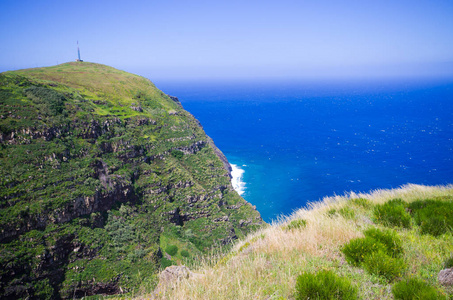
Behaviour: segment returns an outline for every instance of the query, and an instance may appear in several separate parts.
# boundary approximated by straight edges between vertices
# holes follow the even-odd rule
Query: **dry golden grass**
[[[139,296],[138,299],[294,299],[296,277],[303,272],[312,272],[323,269],[332,269],[342,276],[346,276],[359,287],[359,291],[361,299],[391,299],[390,285],[380,278],[368,274],[361,269],[350,266],[344,260],[339,248],[353,238],[360,237],[364,228],[377,225],[372,223],[371,209],[352,204],[351,199],[360,198],[368,199],[372,204],[379,204],[394,198],[401,198],[408,202],[441,196],[453,196],[453,185],[432,187],[416,185],[407,185],[398,189],[390,190],[377,190],[367,194],[350,193],[344,196],[328,197],[319,202],[311,203],[308,209],[301,209],[250,235],[245,239],[238,242],[227,256],[213,256],[201,262],[198,268],[192,271],[201,275],[190,279],[161,285],[157,293]],[[435,284],[434,274],[438,273],[437,267],[448,253],[453,251],[453,238],[447,236],[444,240],[423,236],[424,245],[417,244],[417,233],[413,230],[403,230],[398,232],[404,237],[407,255],[406,259],[417,261],[409,268],[408,273],[424,276]],[[339,214],[328,214],[333,209],[339,210],[346,205],[354,211],[354,216],[345,218]],[[287,229],[287,225],[293,220],[302,219],[306,221],[306,226],[298,229]]]

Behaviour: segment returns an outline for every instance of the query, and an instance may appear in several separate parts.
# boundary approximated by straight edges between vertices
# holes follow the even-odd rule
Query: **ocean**
[[[246,200],[255,205],[265,221],[270,222],[282,215],[287,215],[311,202],[319,200],[326,196],[341,195],[351,191],[366,192],[377,189],[396,188],[408,183],[431,185],[437,185],[453,183],[453,80],[299,81],[295,80],[285,81],[213,81],[155,82],[156,86],[168,94],[178,97],[185,109],[192,113],[201,123],[207,133],[224,153],[233,166],[233,183],[236,189]]]

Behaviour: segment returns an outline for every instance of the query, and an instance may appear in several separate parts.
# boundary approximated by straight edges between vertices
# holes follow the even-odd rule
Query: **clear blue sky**
[[[408,1],[404,0],[385,1],[352,0],[332,1],[323,0],[227,1],[174,0],[126,1],[100,1],[0,0],[0,71],[32,67],[48,66],[75,60],[77,56],[76,41],[80,44],[82,59],[104,64],[157,79],[245,77],[397,76],[403,75],[422,76],[438,76],[453,75],[453,0]]]

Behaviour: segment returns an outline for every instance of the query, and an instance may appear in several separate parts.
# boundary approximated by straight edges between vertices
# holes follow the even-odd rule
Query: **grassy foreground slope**
[[[155,275],[159,269],[172,264],[184,263],[216,246],[229,244],[233,240],[242,237],[262,223],[259,213],[233,190],[230,180],[227,161],[193,116],[184,110],[177,99],[171,98],[155,87],[148,79],[103,65],[85,62],[63,64],[52,67],[20,70],[0,74],[0,298],[69,298],[100,294],[112,294],[151,290],[156,283]]]
[[[446,261],[453,262],[453,238],[451,225],[453,221],[451,214],[446,216],[438,212],[442,224],[447,225],[442,232],[436,232],[437,224],[431,228],[425,229],[428,222],[420,223],[418,217],[422,216],[420,203],[441,203],[451,208],[453,203],[453,186],[434,187],[415,185],[409,185],[393,190],[378,190],[368,194],[354,194],[326,198],[321,202],[312,203],[308,209],[301,209],[277,222],[250,235],[238,242],[227,256],[218,255],[202,262],[193,271],[202,275],[178,282],[165,284],[155,294],[140,296],[161,299],[299,299],[296,290],[296,281],[299,274],[316,274],[322,270],[330,270],[340,277],[347,278],[358,292],[358,299],[393,299],[391,290],[394,285],[409,278],[417,279],[426,283],[437,293],[436,299],[446,299],[453,296],[453,288],[442,287],[437,280],[438,272],[444,268]],[[377,232],[391,232],[396,240],[395,249],[399,251],[397,261],[403,266],[399,269],[391,264],[384,264],[394,258],[389,258],[384,262],[378,259],[372,262],[372,266],[384,266],[379,273],[363,264],[355,266],[346,259],[342,249],[356,239],[364,241],[364,232]],[[397,211],[403,216],[409,215],[409,225],[398,223],[402,218],[396,218],[396,224],[383,222],[385,214],[381,211],[386,202],[399,208],[401,204],[405,209]],[[367,257],[367,251],[360,249],[358,255]],[[375,259],[378,255],[368,256]]]

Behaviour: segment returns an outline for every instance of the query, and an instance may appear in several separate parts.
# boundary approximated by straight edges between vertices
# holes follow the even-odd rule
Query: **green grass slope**
[[[99,64],[79,62],[43,68],[0,73],[0,297],[5,299],[32,298],[68,298],[99,294],[112,294],[151,290],[155,286],[157,270],[170,264],[189,263],[213,247],[228,244],[260,226],[262,222],[259,213],[233,190],[223,156],[206,135],[197,121],[176,102],[159,90],[148,79]]]
[[[155,101],[155,105],[160,105],[167,109],[175,109],[175,104],[171,101],[147,79],[137,75],[118,70],[108,66],[94,63],[84,62],[70,62],[59,65],[50,67],[21,70],[7,73],[11,73],[28,77],[37,80],[38,82],[51,84],[57,82],[62,85],[62,89],[65,90],[69,87],[86,97],[91,99],[106,100],[121,105],[130,105],[135,102],[137,94],[140,93]],[[164,97],[167,101],[163,100]]]
[[[453,185],[434,187],[415,185],[408,185],[401,188],[392,190],[378,190],[368,194],[355,194],[326,198],[322,202],[312,203],[310,208],[298,210],[292,215],[254,233],[239,241],[227,255],[215,255],[192,268],[197,276],[175,282],[163,282],[156,293],[139,295],[138,298],[168,299],[452,299],[453,287],[442,286],[438,280],[438,273],[443,269],[453,267]]]

